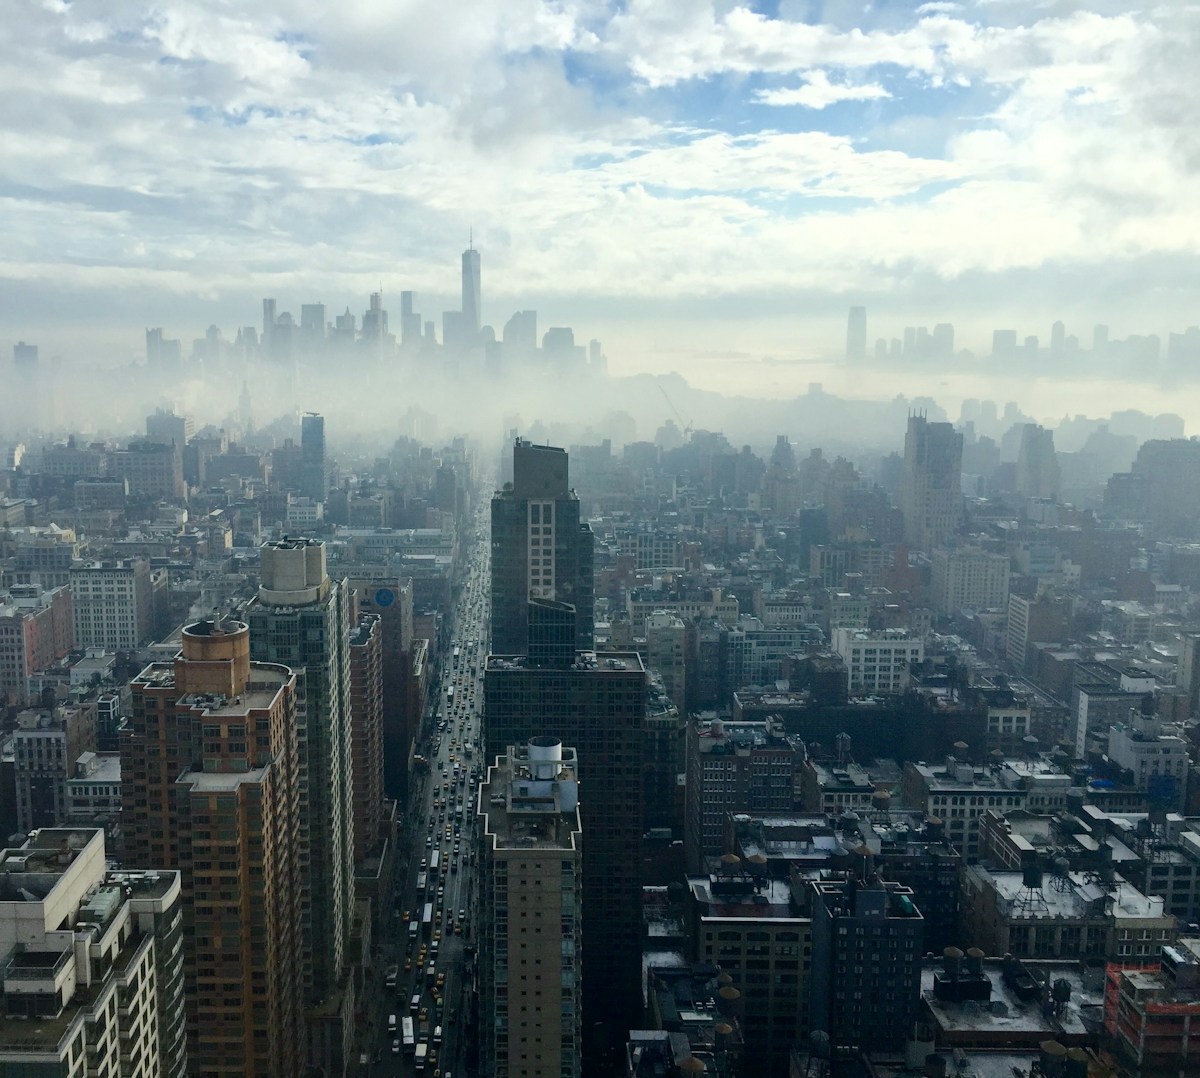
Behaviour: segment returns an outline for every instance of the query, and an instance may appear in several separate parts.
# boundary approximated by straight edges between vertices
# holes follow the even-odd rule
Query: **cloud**
[[[1084,13],[1069,3],[970,6],[970,19],[940,3],[915,13],[826,4],[829,24],[770,17],[745,6],[682,1],[477,0],[469,20],[444,2],[381,6],[371,0],[259,0],[252,9],[181,1],[149,8],[140,0],[111,0],[99,15],[85,5],[25,5],[20,30],[0,27],[1,222],[6,240],[0,283],[59,280],[75,302],[104,316],[106,287],[140,291],[149,310],[163,297],[252,297],[267,289],[344,303],[380,283],[452,297],[457,287],[454,253],[471,225],[484,254],[489,318],[500,322],[532,295],[564,304],[613,300],[613,318],[629,303],[779,295],[802,289],[838,305],[846,295],[906,294],[920,285],[943,297],[986,292],[987,276],[1020,273],[1062,280],[1065,268],[1099,266],[1145,304],[1147,321],[1183,317],[1184,295],[1142,286],[1156,257],[1186,283],[1197,263],[1200,83],[1192,76],[1200,19],[1183,4],[1144,10],[1106,0]],[[0,304],[0,333],[24,334],[21,305]],[[837,102],[884,101],[882,109],[835,109]]]
[[[819,110],[842,101],[863,101],[890,98],[891,94],[881,85],[877,83],[855,85],[831,83],[827,75],[820,70],[807,75],[804,86],[756,91],[755,99],[758,103],[773,106],[788,106],[797,105],[807,108]]]

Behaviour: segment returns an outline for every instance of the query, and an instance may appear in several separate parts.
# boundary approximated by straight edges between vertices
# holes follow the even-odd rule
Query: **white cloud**
[[[804,85],[798,87],[756,91],[755,99],[758,103],[773,106],[788,106],[797,105],[807,108],[819,110],[842,101],[863,101],[890,98],[891,94],[881,84],[873,83],[856,85],[831,83],[824,71],[815,71],[807,76]]]
[[[693,0],[632,0],[615,13],[596,1],[478,0],[468,21],[450,4],[261,0],[251,9],[179,2],[147,10],[141,0],[111,0],[101,20],[73,5],[30,7],[19,31],[0,26],[0,136],[0,222],[7,240],[0,282],[55,278],[100,298],[107,285],[175,295],[252,293],[267,281],[311,295],[347,295],[376,287],[383,269],[417,289],[454,291],[453,251],[472,223],[485,253],[489,297],[563,296],[660,298],[778,293],[800,288],[831,295],[901,290],[917,279],[950,282],[1064,266],[1128,267],[1135,295],[1148,258],[1196,260],[1200,139],[1191,120],[1200,107],[1192,59],[1200,42],[1196,14],[1174,6],[1146,14],[1108,4],[1108,14],[1027,5],[1014,25],[957,17],[942,3],[922,17],[846,29],[844,5],[835,25],[807,25]],[[895,92],[886,121],[847,133],[818,112],[839,101],[872,101]],[[811,113],[766,113],[755,104],[801,106]],[[803,85],[761,90],[791,76]],[[9,306],[0,328],[21,316]]]

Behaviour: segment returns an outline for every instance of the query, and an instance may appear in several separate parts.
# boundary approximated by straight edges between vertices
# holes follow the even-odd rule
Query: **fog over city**
[[[1038,418],[1107,413],[1111,402],[1200,417],[1191,363],[1169,355],[1168,338],[1195,323],[1197,211],[1194,54],[1200,17],[1193,5],[1049,2],[887,4],[477,1],[468,6],[264,1],[250,11],[218,3],[22,3],[3,44],[3,214],[6,242],[0,265],[0,341],[30,340],[73,372],[145,361],[141,328],[161,325],[185,350],[213,324],[228,338],[260,320],[260,297],[278,296],[281,311],[313,302],[359,314],[380,288],[394,313],[401,290],[414,290],[427,319],[458,305],[455,255],[471,241],[484,257],[483,322],[500,329],[513,311],[537,309],[541,327],[566,326],[603,341],[611,375],[677,372],[696,388],[780,399],[804,393],[811,382],[853,397],[934,396],[954,415],[962,397],[1014,399]],[[936,358],[874,357],[875,339],[903,338],[904,326],[954,324],[954,353]],[[851,371],[843,362],[846,309],[868,308],[868,363]],[[1018,366],[991,362],[993,329],[1039,338],[1040,352]],[[1110,339],[1158,337],[1156,355],[1091,355],[1094,324],[1108,325]],[[1061,319],[1080,353],[1048,355],[1052,323]]]

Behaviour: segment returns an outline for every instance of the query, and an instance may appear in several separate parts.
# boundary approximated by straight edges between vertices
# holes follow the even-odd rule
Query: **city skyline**
[[[21,106],[7,117],[10,258],[0,272],[9,300],[0,335],[126,356],[116,325],[211,322],[240,295],[323,295],[335,310],[344,297],[414,288],[448,310],[458,289],[446,251],[473,242],[491,268],[482,320],[498,326],[510,309],[539,308],[552,323],[596,324],[621,372],[674,369],[715,383],[723,363],[769,383],[770,364],[840,355],[846,307],[858,304],[894,324],[952,321],[975,351],[997,324],[1043,335],[1057,318],[1074,327],[1107,321],[1116,336],[1186,329],[1196,273],[1188,131],[1175,125],[1195,87],[1184,77],[1197,15],[1178,6],[1141,14],[1128,4],[927,5],[863,10],[843,3],[667,10],[649,4],[479,7],[469,32],[432,7],[391,18],[352,4],[333,21],[316,9],[268,6],[247,21],[180,6],[149,13],[129,4],[100,20],[67,4],[30,8],[26,40],[7,59]]]

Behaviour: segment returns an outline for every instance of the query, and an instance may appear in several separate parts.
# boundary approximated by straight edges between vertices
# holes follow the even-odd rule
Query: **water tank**
[[[983,963],[985,956],[984,951],[977,947],[972,947],[967,950],[964,964],[967,975],[982,975],[983,971]]]
[[[528,743],[528,759],[533,778],[541,780],[552,780],[558,777],[562,764],[562,742],[557,738],[546,735],[541,735],[530,739]]]
[[[958,947],[950,946],[945,948],[943,952],[944,968],[947,978],[954,980],[958,980],[961,970],[963,957],[963,953]]]
[[[1042,869],[1040,863],[1036,860],[1029,860],[1022,867],[1022,880],[1024,888],[1039,889],[1042,887],[1043,879]]]
[[[1064,1078],[1088,1078],[1088,1069],[1089,1059],[1088,1054],[1083,1048],[1074,1047],[1067,1050],[1064,1069]]]
[[[1064,978],[1058,978],[1053,982],[1052,989],[1052,997],[1056,1002],[1065,1003],[1069,1001],[1071,997],[1072,990],[1070,981]]]
[[[724,737],[724,725],[722,720],[718,719],[713,719],[710,723],[710,735],[714,737]]]

